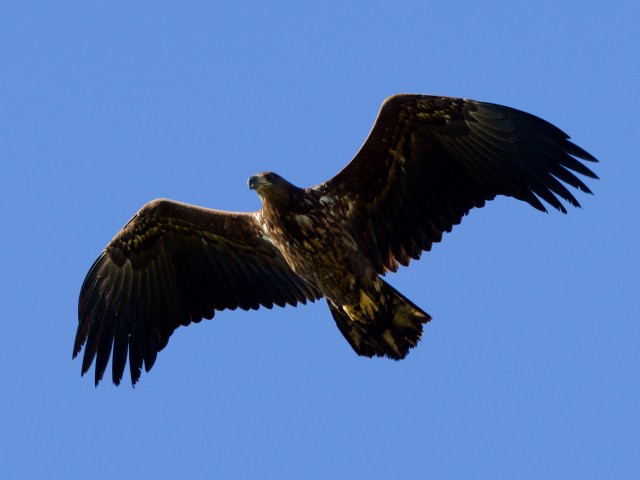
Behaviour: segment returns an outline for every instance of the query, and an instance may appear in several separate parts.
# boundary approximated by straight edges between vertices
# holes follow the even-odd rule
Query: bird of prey
[[[403,359],[420,339],[424,325],[432,318],[381,278],[422,255],[471,210],[500,195],[511,196],[545,212],[544,202],[566,214],[562,200],[575,207],[580,205],[565,185],[591,193],[575,173],[595,179],[596,175],[579,160],[597,162],[593,156],[571,142],[564,132],[536,116],[508,107],[461,98],[403,94],[386,98],[368,137],[352,161],[330,180],[310,188],[299,188],[271,171],[249,177],[248,187],[257,192],[263,204],[260,211],[239,213],[208,209],[164,199],[155,200],[143,206],[105,248],[89,270],[81,289],[79,300],[79,322],[73,352],[74,359],[86,343],[81,372],[86,374],[95,359],[95,385],[101,380],[111,356],[113,383],[120,384],[128,356],[132,385],[138,381],[143,365],[147,373],[177,327],[213,317],[216,311],[304,304],[324,297],[339,330],[358,355]]]

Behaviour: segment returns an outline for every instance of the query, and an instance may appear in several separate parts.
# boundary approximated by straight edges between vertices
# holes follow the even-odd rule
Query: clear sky
[[[639,11],[636,2],[539,1],[373,2],[46,2],[7,0],[0,2],[0,199],[2,207],[0,377],[0,478],[377,478],[492,479],[640,478],[640,336],[638,226]],[[326,181],[349,161],[367,136],[383,98],[401,92],[462,96],[517,107],[553,122],[602,162],[594,167],[601,180],[587,182],[596,195],[575,194],[584,208],[545,214],[515,200],[502,198],[474,211],[426,256],[387,280],[433,317],[419,346],[402,362],[357,357],[337,329],[324,301],[307,307],[218,313],[214,320],[177,330],[151,372],[132,389],[127,375],[118,389],[107,379],[96,389],[91,375],[80,378],[80,361],[71,362],[79,290],[88,268],[111,238],[143,204],[159,196],[220,209],[247,211],[259,208],[259,198],[246,187],[249,174],[272,169],[301,187]]]

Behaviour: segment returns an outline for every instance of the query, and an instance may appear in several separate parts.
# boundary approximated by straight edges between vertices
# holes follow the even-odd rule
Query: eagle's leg
[[[363,314],[367,318],[374,318],[376,313],[379,309],[378,304],[363,290],[361,289],[359,302],[357,306],[343,305],[342,308],[351,318],[357,318]],[[384,297],[380,298],[381,303],[384,303]],[[358,313],[359,310],[362,313]]]

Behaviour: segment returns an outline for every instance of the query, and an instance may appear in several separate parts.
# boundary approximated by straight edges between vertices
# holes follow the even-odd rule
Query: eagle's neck
[[[263,204],[263,208],[269,215],[278,216],[278,213],[296,211],[305,201],[304,190],[292,185],[288,185],[268,189],[260,195]]]
[[[262,223],[264,229],[267,234],[276,245],[285,250],[293,238],[298,238],[302,226],[299,220],[313,214],[314,208],[313,198],[305,194],[305,190],[292,186],[285,189],[275,190],[263,198]]]

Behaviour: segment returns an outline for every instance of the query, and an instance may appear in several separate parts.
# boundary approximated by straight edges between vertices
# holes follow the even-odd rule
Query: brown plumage
[[[458,98],[398,94],[385,100],[371,133],[353,160],[331,180],[312,188],[298,188],[270,171],[249,178],[249,187],[258,191],[264,209],[251,213],[235,213],[206,209],[167,200],[156,200],[144,206],[114,238],[92,266],[82,286],[79,303],[79,324],[73,352],[74,358],[86,343],[81,373],[85,374],[96,359],[95,382],[99,382],[111,356],[113,383],[120,384],[128,355],[132,382],[138,381],[143,365],[148,372],[176,327],[214,317],[216,310],[294,305],[325,297],[337,326],[358,355],[402,359],[420,339],[423,324],[432,318],[381,279],[382,275],[416,259],[453,228],[472,207],[480,207],[498,195],[512,196],[546,212],[542,200],[566,214],[561,199],[577,207],[579,203],[563,184],[591,193],[574,172],[593,178],[597,176],[576,158],[594,162],[595,158],[569,141],[566,134],[538,117],[508,107]]]

